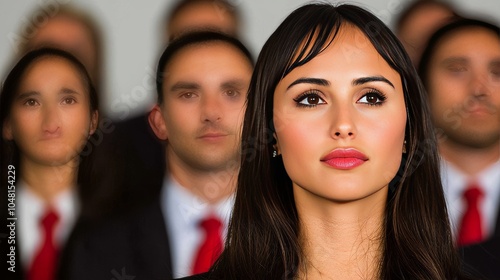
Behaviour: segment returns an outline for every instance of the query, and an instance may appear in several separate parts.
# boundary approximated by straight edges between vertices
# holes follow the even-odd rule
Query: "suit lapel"
[[[145,209],[144,216],[139,216],[135,224],[135,228],[133,229],[134,235],[132,242],[135,242],[134,250],[137,255],[136,264],[139,271],[144,272],[143,279],[173,279],[169,242],[164,217],[162,213],[159,200]]]

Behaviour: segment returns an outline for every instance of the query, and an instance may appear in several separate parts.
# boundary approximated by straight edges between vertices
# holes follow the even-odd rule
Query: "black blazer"
[[[464,269],[472,274],[485,277],[484,279],[493,279],[497,280],[500,279],[500,207],[499,207],[494,235],[489,239],[483,242],[469,246],[464,247],[459,250],[464,263]]]
[[[72,244],[66,259],[66,273],[62,279],[81,280],[107,280],[112,279],[159,280],[172,279],[172,269],[170,251],[166,227],[159,200],[141,210],[128,216],[120,218],[101,226],[95,227],[80,234]]]
[[[486,279],[496,280],[500,279],[500,235],[497,234],[490,239],[484,242],[463,248],[461,250],[462,257],[464,261],[464,269],[474,275],[482,276]]]

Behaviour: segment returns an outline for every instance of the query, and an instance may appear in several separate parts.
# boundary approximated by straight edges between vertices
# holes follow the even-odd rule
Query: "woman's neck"
[[[21,157],[21,161],[22,179],[30,190],[47,203],[51,203],[56,196],[61,193],[76,185],[78,165],[73,162],[59,166],[48,166],[31,161]]]
[[[298,275],[300,279],[378,279],[383,250],[383,224],[385,209],[385,200],[369,199],[375,203],[360,201],[341,203],[326,202],[322,205],[317,203],[313,206],[303,202],[296,202],[300,221],[300,240],[303,251],[302,263]]]

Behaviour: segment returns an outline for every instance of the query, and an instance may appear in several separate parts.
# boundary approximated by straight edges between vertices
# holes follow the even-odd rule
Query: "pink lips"
[[[198,138],[209,141],[216,141],[223,138],[223,137],[227,136],[227,134],[221,133],[207,133],[202,135]]]
[[[334,150],[327,155],[321,159],[321,161],[332,167],[336,169],[347,170],[352,169],[363,164],[363,163],[369,159],[362,153],[352,148],[345,149],[339,148]]]

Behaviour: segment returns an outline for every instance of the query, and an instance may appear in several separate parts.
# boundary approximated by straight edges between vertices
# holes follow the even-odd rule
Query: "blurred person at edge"
[[[227,0],[181,0],[176,2],[168,12],[163,25],[167,28],[163,30],[164,34],[163,39],[167,42],[185,33],[202,29],[205,30],[217,30],[237,38],[240,36],[241,23],[241,16],[239,10]]]
[[[91,80],[92,92],[96,99],[102,100],[101,91],[103,87],[103,40],[100,26],[95,18],[85,11],[70,4],[62,4],[53,6],[43,4],[34,10],[26,17],[33,20],[20,27],[15,37],[16,49],[13,56],[12,68],[23,57],[28,53],[43,48],[52,48],[65,51],[76,57],[85,68]],[[93,176],[79,176],[77,186],[67,186],[70,191],[66,191],[56,199],[60,205],[65,205],[66,212],[60,216],[61,221],[56,227],[57,242],[61,250],[58,254],[63,254],[70,246],[73,236],[77,235],[82,215],[92,220],[100,215],[95,210],[89,211],[87,210],[102,208],[90,201],[95,201],[96,195],[94,186],[87,183],[95,174],[93,166],[87,166],[84,170],[91,172]],[[32,219],[25,218],[18,230],[18,237],[20,241],[21,264],[30,260],[33,253],[39,245],[37,240],[41,240],[42,232],[37,230],[29,224]],[[96,163],[98,158],[96,151],[97,145],[102,139],[102,135],[106,128],[100,125],[105,121],[100,110],[100,122],[85,148],[85,153],[92,157],[88,162]],[[36,205],[32,203],[25,203],[21,201],[30,201],[22,198],[27,192],[23,190],[20,194],[20,210],[26,214],[28,210],[24,209],[23,205]],[[23,239],[29,238],[29,242]],[[65,258],[61,256],[61,261]]]
[[[27,53],[14,66],[5,80],[0,97],[0,105],[1,109],[0,126],[2,133],[2,155],[1,159],[2,175],[2,182],[9,182],[9,195],[15,190],[14,204],[8,218],[15,218],[15,235],[8,233],[14,239],[9,241],[9,251],[15,251],[16,260],[8,266],[14,268],[8,272],[4,265],[2,274],[9,276],[4,279],[52,280],[66,268],[62,263],[68,243],[76,231],[77,218],[82,207],[82,200],[79,194],[84,185],[83,181],[91,177],[92,147],[92,139],[98,125],[98,98],[84,65],[68,52],[51,48],[42,48]],[[2,199],[7,197],[7,188],[2,188]],[[2,247],[2,257],[6,255]],[[2,215],[8,212],[3,208]],[[3,247],[8,242],[1,242]]]
[[[482,20],[470,19],[461,19],[442,27],[432,36],[423,54],[419,67],[419,73],[428,92],[432,118],[439,134],[439,149],[442,159],[442,179],[448,206],[450,218],[458,245],[464,248],[463,258],[471,267],[478,270],[490,279],[500,279],[500,239],[500,70],[500,27]]]
[[[124,152],[129,150],[128,139],[134,139],[148,133],[146,129],[138,130],[134,127],[129,128],[125,131],[108,117],[104,117],[101,113],[100,124],[94,136],[91,140],[93,153],[92,177],[86,178],[80,183],[79,196],[81,201],[80,218],[78,224],[80,229],[104,222],[128,209],[140,205],[151,196],[149,191],[130,191],[138,188],[127,187],[133,184],[138,185],[136,178],[147,185],[151,185],[162,174],[157,159],[150,164],[149,161],[132,158],[122,160]],[[103,100],[104,68],[103,38],[101,28],[95,19],[84,10],[69,4],[62,4],[54,8],[43,6],[36,10],[29,18],[34,18],[38,15],[46,15],[45,20],[37,25],[23,27],[19,41],[19,55],[43,47],[53,47],[68,51],[78,58],[87,69],[94,83],[99,100]],[[160,143],[154,140],[145,145],[143,155],[158,158],[162,158]],[[138,162],[136,166],[142,176],[128,176],[129,172],[122,172],[122,166],[127,165],[129,161]],[[117,130],[121,131],[120,137],[113,137]]]
[[[449,3],[438,0],[414,0],[407,5],[404,10],[400,13],[396,19],[395,28],[395,33],[402,43],[409,55],[416,68],[417,66],[421,55],[425,47],[430,36],[441,26],[452,20],[454,18],[458,17],[454,7]]]

